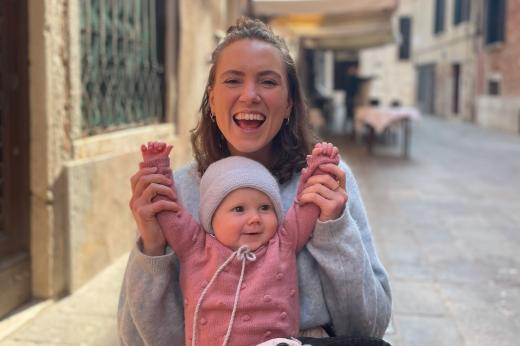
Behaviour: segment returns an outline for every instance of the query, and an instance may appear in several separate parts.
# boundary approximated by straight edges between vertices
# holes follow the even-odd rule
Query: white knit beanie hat
[[[260,191],[264,193],[270,198],[277,216],[279,225],[282,221],[282,206],[278,183],[273,176],[263,165],[256,161],[240,156],[230,156],[213,163],[208,167],[201,179],[200,186],[200,206],[199,215],[202,226],[209,234],[215,234],[212,225],[212,219],[216,210],[224,198],[233,191],[240,188],[252,188]]]

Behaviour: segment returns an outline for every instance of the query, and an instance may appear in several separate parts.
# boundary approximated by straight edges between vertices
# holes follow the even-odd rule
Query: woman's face
[[[243,39],[232,43],[222,50],[218,59],[216,67],[214,84],[209,91],[211,109],[216,118],[217,125],[226,139],[231,154],[244,156],[268,164],[271,142],[281,127],[284,119],[289,117],[291,106],[288,94],[288,83],[286,79],[286,71],[280,51],[271,44],[256,40]]]

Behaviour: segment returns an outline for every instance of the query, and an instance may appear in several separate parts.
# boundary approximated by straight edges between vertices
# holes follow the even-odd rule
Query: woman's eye
[[[235,85],[240,83],[241,82],[237,79],[226,79],[225,81],[224,79],[224,84],[231,85]]]
[[[263,85],[271,87],[274,86],[278,85],[278,83],[274,80],[270,80],[271,79],[267,80],[263,80],[262,83]]]
[[[245,209],[241,206],[236,206],[238,207],[234,207],[233,210],[235,212],[243,212],[244,210]]]

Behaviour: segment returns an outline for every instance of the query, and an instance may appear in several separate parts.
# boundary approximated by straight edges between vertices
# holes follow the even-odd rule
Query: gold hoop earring
[[[211,121],[214,123],[216,122],[216,117],[214,113],[212,111],[209,116],[210,116]]]

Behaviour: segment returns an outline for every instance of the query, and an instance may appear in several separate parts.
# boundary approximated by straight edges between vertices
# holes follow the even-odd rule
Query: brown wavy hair
[[[211,112],[209,98],[209,91],[215,83],[216,68],[220,54],[224,48],[234,42],[245,39],[262,41],[271,44],[279,50],[282,56],[285,67],[288,84],[288,94],[292,104],[289,120],[284,122],[272,141],[272,158],[268,168],[281,185],[290,179],[294,173],[302,169],[306,164],[305,160],[317,139],[312,133],[307,116],[307,111],[296,70],[296,66],[283,39],[273,33],[272,29],[262,21],[245,17],[240,17],[235,24],[229,27],[225,36],[213,51],[211,58],[211,64],[208,78],[200,108],[201,116],[196,126],[191,132],[191,141],[198,167],[198,171],[202,175],[210,164],[220,159],[230,156],[226,140],[215,122],[211,120]]]

